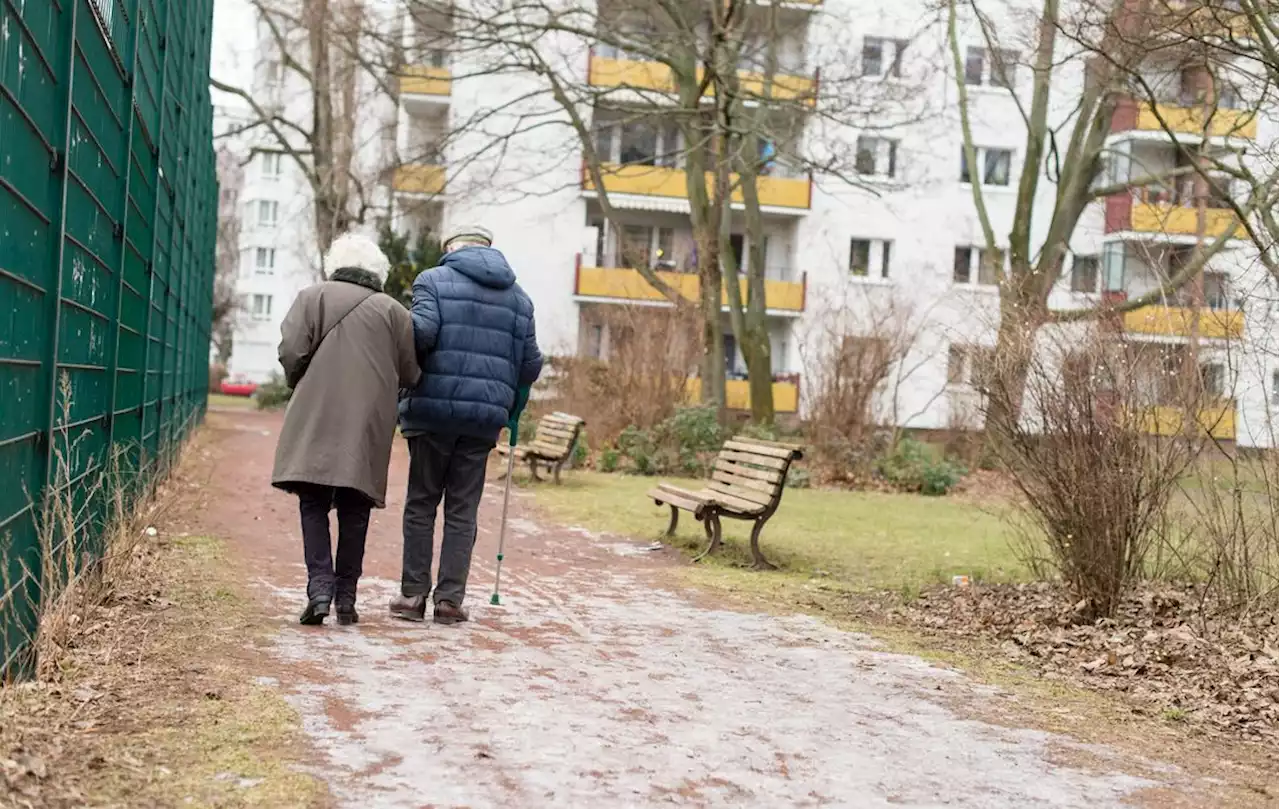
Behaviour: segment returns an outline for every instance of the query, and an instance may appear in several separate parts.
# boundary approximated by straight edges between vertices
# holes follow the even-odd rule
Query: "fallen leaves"
[[[1005,657],[1050,679],[1070,681],[1131,697],[1139,711],[1157,716],[1175,716],[1204,730],[1236,738],[1271,739],[1276,738],[1280,687],[1277,658],[1277,622],[1275,613],[1243,616],[1220,615],[1204,608],[1190,587],[1143,585],[1124,601],[1114,618],[1082,622],[1088,604],[1073,601],[1059,586],[1041,582],[1032,584],[943,588],[928,591],[911,604],[890,609],[892,618],[932,630],[991,641]]]

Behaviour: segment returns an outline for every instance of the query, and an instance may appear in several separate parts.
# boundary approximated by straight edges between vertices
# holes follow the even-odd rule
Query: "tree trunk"
[[[724,335],[720,317],[721,285],[719,234],[722,215],[719,206],[708,196],[706,180],[706,161],[704,151],[696,146],[686,146],[687,191],[691,212],[691,221],[697,253],[697,269],[700,281],[699,307],[703,320],[703,352],[701,391],[701,403],[713,405],[723,414],[725,403],[725,364]],[[691,121],[682,128],[686,144],[701,144],[703,132]]]
[[[1035,337],[1045,320],[1045,307],[1036,292],[1034,278],[1028,267],[1016,267],[1010,274],[1000,297],[1000,320],[991,368],[985,369],[986,421],[987,442],[1012,434],[1021,417],[1024,391],[1035,347]]]

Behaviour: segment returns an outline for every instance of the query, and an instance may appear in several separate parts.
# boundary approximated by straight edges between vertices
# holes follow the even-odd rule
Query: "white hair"
[[[390,261],[373,240],[355,232],[342,235],[333,241],[323,259],[323,265],[326,273],[332,274],[335,270],[343,268],[358,268],[373,273],[381,283],[385,281],[390,268]]]
[[[482,246],[486,247],[490,246],[490,242],[484,240],[478,237],[470,237],[462,236],[450,240],[447,248],[447,252],[452,252],[465,247],[476,246]]]

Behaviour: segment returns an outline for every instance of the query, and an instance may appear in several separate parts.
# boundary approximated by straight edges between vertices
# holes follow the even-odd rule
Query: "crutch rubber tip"
[[[497,556],[497,561],[503,561],[504,557],[500,552]]]
[[[495,592],[491,595],[490,604],[493,605],[500,605],[500,601],[499,594]]]

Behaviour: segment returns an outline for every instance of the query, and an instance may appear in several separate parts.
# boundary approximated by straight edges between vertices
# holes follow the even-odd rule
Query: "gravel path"
[[[305,581],[294,501],[266,487],[279,417],[224,412],[214,416],[220,472],[209,527],[237,547],[261,594],[265,618],[278,626],[265,670],[297,707],[320,755],[315,766],[343,807],[622,807],[660,805],[745,807],[1117,807],[1152,783],[1122,772],[1118,757],[1090,748],[1091,761],[1117,761],[1113,772],[1085,771],[1055,762],[1050,750],[1070,749],[1071,743],[1035,731],[1005,729],[960,717],[949,706],[957,700],[992,699],[992,692],[916,658],[879,651],[867,637],[838,631],[808,617],[776,617],[714,608],[695,595],[664,589],[662,571],[677,561],[644,545],[595,537],[582,530],[544,527],[531,520],[524,495],[514,505],[502,607],[487,604],[502,487],[492,484],[486,496],[469,603],[474,621],[459,627],[405,624],[387,618],[385,605],[396,589],[404,458],[397,447],[388,510],[376,513],[361,593],[362,622],[358,627],[311,629],[294,624]]]

